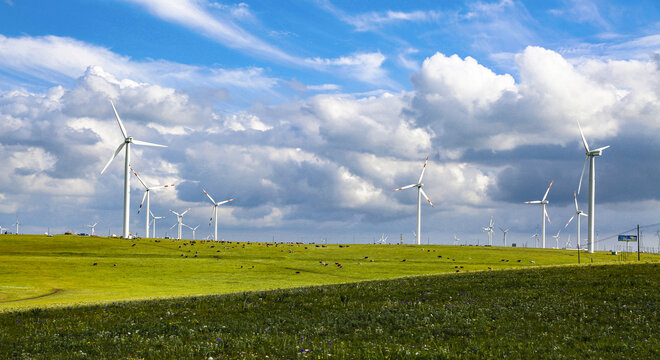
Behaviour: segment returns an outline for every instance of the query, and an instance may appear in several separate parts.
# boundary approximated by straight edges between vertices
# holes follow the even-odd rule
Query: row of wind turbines
[[[138,215],[146,199],[145,237],[149,237],[150,224],[153,230],[154,237],[156,233],[155,227],[157,220],[166,218],[161,216],[155,216],[150,209],[150,192],[153,190],[169,188],[176,186],[173,184],[149,186],[130,165],[130,152],[131,144],[155,147],[166,147],[168,146],[133,139],[127,132],[112,101],[110,101],[111,105],[124,140],[117,148],[112,156],[101,171],[101,176],[120,152],[124,149],[124,205],[122,237],[128,239],[130,236],[130,172],[134,174],[145,189],[143,197],[138,210]],[[235,200],[235,198],[229,199],[224,201],[216,202],[207,191],[202,188],[202,190],[211,201],[213,205],[213,210],[210,221],[215,219],[214,234],[214,240],[218,241],[218,218],[217,214],[219,206]],[[191,208],[179,213],[170,209],[168,210],[177,216],[177,221],[170,229],[178,226],[177,236],[178,240],[182,238],[182,226],[188,227],[193,233],[193,240],[195,237],[195,233],[199,225],[194,228],[182,222],[183,217]],[[94,235],[94,228],[98,223],[97,221],[94,225],[86,225],[91,228],[91,234]]]
[[[156,217],[150,210],[150,191],[174,186],[174,184],[166,185],[148,186],[144,180],[130,167],[130,152],[131,144],[155,147],[168,147],[166,146],[133,139],[127,132],[112,101],[110,102],[118,124],[124,138],[123,142],[118,146],[113,155],[103,168],[100,174],[103,174],[118,154],[124,149],[124,191],[123,238],[129,238],[130,232],[129,226],[130,222],[130,172],[133,172],[145,189],[143,197],[138,212],[139,213],[145,200],[146,204],[145,236],[149,238],[149,229],[151,224],[155,235],[155,221],[165,217]],[[578,235],[578,247],[580,242],[580,216],[588,216],[588,253],[594,253],[595,197],[595,157],[601,156],[603,151],[611,146],[590,150],[579,121],[578,126],[586,154],[585,163],[583,167],[577,191],[574,195],[576,213],[564,227],[564,230],[577,215]],[[405,190],[412,188],[417,188],[417,209],[416,244],[421,246],[421,201],[422,195],[431,206],[435,207],[423,189],[424,184],[422,182],[428,162],[427,156],[419,178],[416,183],[397,188],[391,191]],[[589,177],[588,214],[584,214],[578,207],[577,196],[580,192],[582,182],[587,163],[589,161]],[[527,204],[540,204],[542,208],[542,248],[546,247],[546,231],[545,220],[550,221],[546,208],[548,202],[547,197],[554,181],[551,181],[542,199],[525,202]],[[235,200],[235,198],[217,202],[202,187],[202,190],[213,204],[213,210],[211,220],[215,219],[214,234],[214,240],[218,240],[217,227],[217,212],[219,206]],[[178,225],[178,238],[181,239],[182,225],[190,228],[194,234],[199,225],[194,228],[182,223],[182,218],[190,209],[180,213],[168,210],[177,216],[177,222],[170,229]],[[489,245],[492,245],[492,233],[494,225],[492,217],[489,226],[483,229],[489,233]],[[501,229],[504,233],[505,239],[508,230]],[[94,225],[89,225],[94,234]]]
[[[603,150],[609,148],[609,145],[592,150],[590,149],[579,122],[577,121],[578,127],[586,154],[585,162],[581,174],[577,190],[574,194],[575,209],[575,213],[560,232],[564,229],[577,217],[577,240],[578,248],[580,245],[580,217],[584,216],[588,217],[588,253],[594,253],[594,245],[595,203],[595,157],[602,155]],[[422,188],[423,186],[422,180],[428,163],[428,157],[427,157],[418,181],[414,184],[407,185],[393,190],[396,191],[412,188],[417,188],[417,221],[416,244],[421,246],[421,197],[423,196],[432,207],[435,207]],[[588,206],[588,215],[578,208],[577,196],[580,192],[583,179],[586,168],[587,162],[589,162],[589,183]],[[528,201],[524,204],[540,204],[542,209],[542,248],[546,248],[546,218],[551,223],[545,206],[550,203],[547,199],[548,195],[554,181],[553,179],[549,185],[542,199],[540,200]],[[492,245],[492,235],[494,223],[491,216],[489,226],[482,229],[488,233],[489,239],[489,245]],[[504,234],[504,242],[506,247],[506,235],[510,229],[500,229]],[[559,231],[554,237],[557,242],[559,238]],[[454,236],[456,243],[458,238]]]

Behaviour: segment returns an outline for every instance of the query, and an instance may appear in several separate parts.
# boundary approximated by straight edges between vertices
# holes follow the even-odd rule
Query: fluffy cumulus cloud
[[[122,160],[117,158],[103,177],[97,174],[122,139],[108,100],[113,99],[128,131],[137,139],[169,145],[166,150],[134,146],[132,164],[150,184],[178,184],[175,188],[160,192],[152,198],[152,208],[165,216],[167,208],[191,208],[189,223],[207,223],[210,208],[200,188],[205,187],[218,201],[234,197],[238,199],[221,210],[223,225],[231,227],[271,228],[397,229],[414,219],[416,197],[413,190],[392,193],[392,189],[417,182],[426,155],[431,157],[424,179],[425,190],[438,209],[424,212],[430,228],[441,231],[472,218],[486,222],[492,209],[541,196],[550,179],[557,180],[552,194],[567,200],[552,200],[554,204],[569,204],[584,158],[576,122],[580,121],[591,145],[613,145],[599,161],[603,203],[660,197],[654,185],[642,176],[635,177],[637,191],[627,192],[628,198],[616,197],[617,189],[627,186],[613,164],[632,163],[648,170],[650,179],[660,175],[660,170],[639,161],[638,153],[658,153],[652,134],[657,132],[660,101],[660,71],[655,60],[606,61],[566,59],[554,51],[531,46],[516,56],[520,76],[496,73],[474,59],[438,53],[425,60],[418,72],[411,75],[413,91],[378,91],[368,94],[319,94],[273,105],[256,103],[234,112],[220,112],[200,96],[123,72],[120,68],[93,66],[78,70],[77,78],[67,86],[53,86],[45,90],[5,90],[0,93],[0,119],[5,129],[0,134],[0,185],[1,213],[58,211],[52,221],[68,224],[78,221],[76,208],[105,218],[106,226],[120,227]],[[136,208],[142,195],[139,183],[134,182],[132,207]],[[133,216],[134,229],[145,220]]]

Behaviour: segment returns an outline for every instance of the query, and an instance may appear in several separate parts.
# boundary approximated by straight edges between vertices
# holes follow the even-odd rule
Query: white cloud
[[[167,21],[173,22],[198,32],[228,47],[246,51],[277,60],[291,63],[302,64],[302,60],[288,54],[256,37],[234,23],[230,19],[210,13],[207,8],[214,4],[204,0],[172,0],[168,1],[152,0],[125,0],[142,6],[155,16]],[[249,14],[246,6],[241,6],[231,11],[232,16],[239,17]]]
[[[306,60],[311,64],[320,65],[327,70],[334,70],[347,74],[351,77],[370,84],[377,85],[394,86],[393,81],[387,75],[387,71],[381,67],[386,58],[383,54],[377,52],[375,53],[358,53],[348,56],[331,59],[315,58]]]

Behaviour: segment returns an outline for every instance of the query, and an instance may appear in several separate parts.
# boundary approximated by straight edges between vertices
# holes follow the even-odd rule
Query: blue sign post
[[[637,242],[638,238],[637,235],[619,235],[618,237],[618,241],[633,242]]]

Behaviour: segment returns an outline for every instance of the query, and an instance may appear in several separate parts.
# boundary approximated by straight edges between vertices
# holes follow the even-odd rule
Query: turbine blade
[[[579,212],[577,198],[575,191],[574,193],[575,207],[576,213]]]
[[[178,222],[176,223],[172,226],[170,227],[168,231],[173,229],[174,227],[178,225]]]
[[[548,214],[547,211],[544,210],[545,217],[547,218],[549,224],[551,224],[551,222]]]
[[[581,185],[583,181],[583,177],[586,169],[587,163],[588,159],[589,161],[589,156],[586,156],[585,160],[581,174],[578,186],[577,194],[580,194],[581,186]]]
[[[166,145],[162,145],[148,142],[137,140],[132,140],[133,143],[137,145],[147,146],[158,147],[167,147]]]
[[[490,225],[488,226],[492,228],[494,225],[493,219],[491,216],[490,221]]]
[[[142,180],[135,170],[131,167],[130,168],[130,169],[135,175],[138,179],[141,184],[146,188],[144,189],[149,189],[145,182]]]
[[[420,191],[421,193],[427,201],[433,208],[435,207],[422,188],[420,188]]]
[[[417,184],[413,184],[405,186],[392,190],[393,192],[396,191],[403,190],[417,186]]]
[[[202,188],[203,191],[207,196],[214,205],[215,203],[215,202],[213,198],[208,194],[204,188]]]
[[[168,210],[178,216],[179,216],[181,215],[176,212],[170,209],[168,209]]]
[[[608,148],[610,148],[609,144],[608,146],[606,146],[593,150],[594,151],[600,151],[604,150]]]
[[[566,225],[565,225],[563,229],[566,229],[570,223],[571,223],[575,216],[574,214],[569,220]]]
[[[587,153],[590,152],[586,139],[583,133],[583,131],[580,124],[578,120],[576,120],[578,124],[579,129],[583,143],[585,150]]]
[[[141,202],[139,206],[138,211],[137,213],[139,214],[140,212],[147,195],[147,191],[145,191]]]
[[[546,191],[546,192],[542,200],[543,201],[545,201],[552,185],[554,181],[555,180],[552,180]]]
[[[190,208],[189,208],[180,215],[182,216],[190,210],[192,209]]]
[[[542,202],[543,201],[528,201],[523,203],[527,204],[538,204]]]
[[[125,139],[126,138],[128,137],[127,132],[123,124],[120,119],[120,118],[112,101],[110,99],[111,105],[112,107],[121,131]]]
[[[421,184],[424,173],[428,162],[428,155],[427,157],[423,167],[421,174],[418,181],[418,184]]]
[[[217,205],[221,205],[235,200],[235,198],[231,198],[233,199],[230,199],[217,203]]]
[[[125,143],[126,142],[122,142],[116,150],[111,158],[106,164],[102,170],[100,174],[103,174],[110,164],[122,149],[124,147]]]

